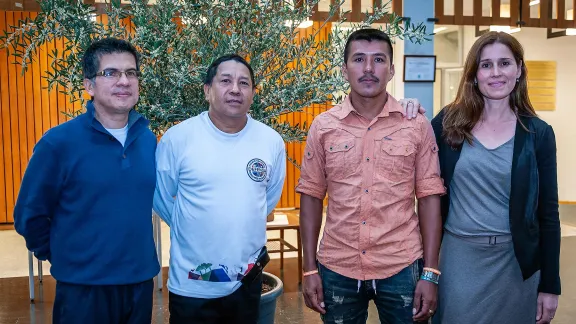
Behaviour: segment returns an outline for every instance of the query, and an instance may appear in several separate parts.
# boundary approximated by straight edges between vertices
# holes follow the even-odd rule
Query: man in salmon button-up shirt
[[[429,121],[421,114],[412,119],[403,118],[404,107],[385,90],[394,73],[393,56],[390,39],[384,32],[373,29],[361,29],[351,34],[346,44],[342,71],[352,89],[343,103],[316,117],[309,130],[297,191],[301,194],[301,222],[304,253],[304,295],[307,306],[320,313],[324,323],[366,323],[369,300],[374,300],[382,323],[410,323],[427,320],[435,312],[439,274],[438,258],[441,235],[440,196],[446,192],[439,173],[436,141]],[[316,250],[322,219],[323,199],[327,193],[329,199],[323,236],[317,255]],[[415,197],[418,201],[418,213],[415,212]]]

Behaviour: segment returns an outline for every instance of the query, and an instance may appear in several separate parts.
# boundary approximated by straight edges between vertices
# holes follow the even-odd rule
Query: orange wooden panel
[[[31,67],[32,73],[32,83],[34,103],[33,107],[34,123],[34,143],[38,142],[43,134],[42,122],[42,104],[41,75],[41,71],[40,66],[39,55],[37,55],[34,60]],[[31,13],[30,18],[33,19],[38,15],[35,13]]]
[[[279,208],[283,208],[288,206],[288,198],[286,193],[288,190],[288,184],[287,177],[288,179],[288,175],[287,173],[285,182],[284,182],[282,194],[279,202],[278,205]],[[279,122],[282,123],[286,120],[286,116],[280,116],[279,118]],[[286,143],[285,146],[286,150],[288,150],[288,146]],[[288,161],[287,164],[289,163]]]
[[[292,162],[287,162],[287,175],[283,193],[278,207],[293,207],[300,208],[300,198],[295,189],[301,172],[296,168]],[[318,105],[314,105],[303,109],[303,112],[290,113],[280,117],[281,122],[287,121],[292,125],[300,124],[301,126],[305,121],[309,127],[316,114],[313,108]],[[286,146],[288,156],[295,160],[297,164],[301,164],[305,146],[305,142],[303,143],[287,143]],[[298,32],[298,35],[294,41],[297,42],[303,38],[311,35],[322,25],[318,22],[315,22],[313,26]],[[326,38],[331,27],[329,23],[316,37],[316,41]],[[288,64],[289,68],[293,67],[293,64]]]
[[[35,101],[34,103],[33,80],[33,75],[32,66],[29,66],[24,76],[24,82],[25,86],[23,89],[19,89],[19,92],[23,92],[25,97],[25,101],[26,129],[27,158],[25,162],[26,166],[28,160],[32,153],[35,142],[35,122],[34,109]],[[22,19],[30,18],[30,12],[23,12]]]
[[[55,90],[56,92],[57,90],[58,101],[57,108],[58,124],[62,124],[62,123],[66,122],[66,117],[63,112],[67,111],[67,104],[68,106],[66,95],[60,91],[65,91],[65,88],[59,85],[58,86]],[[56,41],[56,49],[57,47],[59,53],[63,53],[65,48],[64,43],[64,39],[60,39]]]
[[[51,71],[52,60],[49,56],[57,48],[60,54],[64,48],[64,40],[57,40],[40,47],[27,72],[22,76],[20,66],[11,64],[14,60],[6,55],[6,50],[0,50],[0,142],[2,146],[0,153],[0,166],[4,172],[0,176],[0,223],[12,222],[12,215],[22,176],[35,144],[47,130],[67,120],[62,111],[72,108],[81,109],[80,102],[69,104],[70,96],[58,92],[62,89],[55,86],[49,93],[47,80],[41,77],[47,76],[46,71]],[[299,207],[299,197],[294,190],[301,172],[289,161],[287,167],[287,179],[284,185],[284,191],[278,207]],[[279,118],[281,122],[287,121],[293,125],[306,123],[310,125],[317,114],[325,110],[326,105],[315,105],[305,108],[302,113],[293,113]],[[5,31],[8,25],[16,25],[19,19],[26,17],[34,18],[36,13],[0,11],[0,29]],[[301,165],[305,143],[288,143],[286,146],[289,156]],[[320,25],[317,21],[313,27],[302,31],[296,41],[311,34]],[[331,26],[327,25],[324,30],[317,35],[316,40],[325,39]],[[107,17],[99,15],[98,20],[106,25]],[[133,32],[131,24],[127,24],[128,32]]]
[[[49,64],[48,53],[48,45],[43,45],[39,50],[37,54],[40,67],[40,79],[41,97],[42,133],[44,133],[51,128],[50,111],[50,95],[48,91],[48,81],[43,77],[46,77]]]
[[[16,91],[18,99],[17,100],[18,135],[17,139],[20,147],[19,150],[20,156],[19,160],[20,164],[20,177],[23,177],[28,159],[27,136],[26,93],[24,78],[22,74],[20,65],[15,65],[14,68],[16,79]],[[17,24],[22,18],[22,12],[14,12],[14,23]]]
[[[99,20],[103,23],[101,24],[107,25],[108,23],[108,16],[103,14],[104,15],[99,16],[101,17],[101,20]]]
[[[10,112],[10,134],[12,154],[11,153],[12,163],[12,173],[13,185],[11,189],[13,193],[13,197],[17,197],[21,179],[20,148],[19,137],[18,108],[17,75],[19,72],[17,66],[13,64],[14,58],[9,56],[7,60],[8,70],[8,84],[10,103],[9,102]],[[14,12],[7,12],[6,17],[6,26],[15,26],[14,16]],[[14,198],[12,201],[8,201],[8,208],[9,208],[14,206]],[[13,211],[6,216],[9,222],[12,217]]]
[[[288,186],[287,190],[288,198],[288,202],[291,206],[295,206],[295,188],[297,179],[295,177],[295,167],[293,163],[289,163],[288,166],[287,171],[290,175],[290,177],[287,177]],[[287,154],[294,159],[295,157],[295,143],[288,143],[288,150]],[[288,115],[288,122],[292,125],[294,125],[294,113]]]
[[[58,102],[58,95],[56,89],[57,89],[54,85],[48,93],[49,99],[49,104],[50,128],[58,125],[58,110],[57,106]],[[48,61],[47,59],[48,66],[47,70],[54,74],[52,66],[53,57],[53,53],[56,47],[55,44],[55,40],[47,44],[47,49]]]
[[[8,201],[13,201],[12,187],[11,164],[11,156],[9,107],[7,65],[6,52],[6,48],[0,48],[0,223],[7,223],[8,214],[12,212],[7,209]],[[0,30],[5,30],[6,12],[0,11]]]

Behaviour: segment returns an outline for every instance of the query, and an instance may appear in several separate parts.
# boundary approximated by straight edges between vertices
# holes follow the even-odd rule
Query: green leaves
[[[337,103],[348,90],[348,85],[341,75],[344,45],[349,34],[356,29],[370,25],[382,18],[388,18],[389,23],[378,27],[394,38],[406,39],[417,44],[429,39],[423,24],[414,25],[389,11],[390,2],[381,5],[361,23],[346,23],[341,12],[342,0],[332,5],[325,21],[319,23],[321,28],[307,34],[297,26],[310,17],[314,6],[319,0],[304,1],[194,0],[158,0],[155,5],[148,5],[148,0],[134,0],[127,6],[119,0],[111,0],[104,7],[106,18],[96,20],[96,9],[80,0],[40,0],[42,10],[34,20],[25,20],[0,37],[0,46],[6,46],[24,71],[40,47],[56,39],[64,39],[64,50],[55,50],[50,54],[52,71],[46,74],[49,86],[59,85],[74,101],[83,101],[83,78],[81,68],[81,56],[93,40],[109,37],[123,38],[132,42],[141,53],[140,100],[137,109],[151,121],[150,128],[159,135],[172,125],[209,109],[202,90],[204,73],[213,60],[224,54],[237,53],[250,61],[256,75],[257,91],[251,111],[252,116],[276,129],[287,142],[304,141],[308,125],[293,125],[280,121],[279,117],[295,112],[300,112],[313,104]],[[76,115],[73,109],[65,108],[66,114]],[[323,26],[331,26],[327,33]],[[295,7],[293,3],[303,4]]]

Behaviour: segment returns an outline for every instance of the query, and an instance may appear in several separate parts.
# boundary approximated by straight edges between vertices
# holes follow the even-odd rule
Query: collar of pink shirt
[[[404,110],[401,104],[391,95],[387,91],[387,99],[385,104],[381,112],[375,117],[379,118],[384,117],[388,117],[391,112],[395,112],[404,113]],[[352,105],[350,100],[350,96],[347,96],[343,102],[338,106],[334,107],[331,112],[336,117],[341,120],[347,117],[351,113],[353,112],[360,115]]]

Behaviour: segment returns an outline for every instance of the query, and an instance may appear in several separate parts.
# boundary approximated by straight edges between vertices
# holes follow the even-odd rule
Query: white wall
[[[441,33],[437,34],[434,38],[435,55],[439,58],[442,58],[442,62],[457,62],[459,58],[458,55],[458,43],[459,41],[455,31],[451,33]]]
[[[404,56],[404,41],[396,38],[393,45],[394,49],[393,60],[394,60],[395,74],[387,89],[390,94],[398,100],[404,98],[404,91],[403,72],[404,68],[403,64]]]
[[[525,51],[525,59],[529,61],[535,60],[556,61],[557,67],[557,94],[555,111],[537,111],[538,115],[553,127],[556,136],[557,146],[559,194],[559,200],[576,202],[576,151],[574,143],[576,139],[576,61],[573,57],[576,52],[576,36],[547,39],[545,28],[524,28],[519,32],[513,34],[523,46]],[[466,26],[464,30],[464,49],[465,56],[476,39],[474,27]]]

